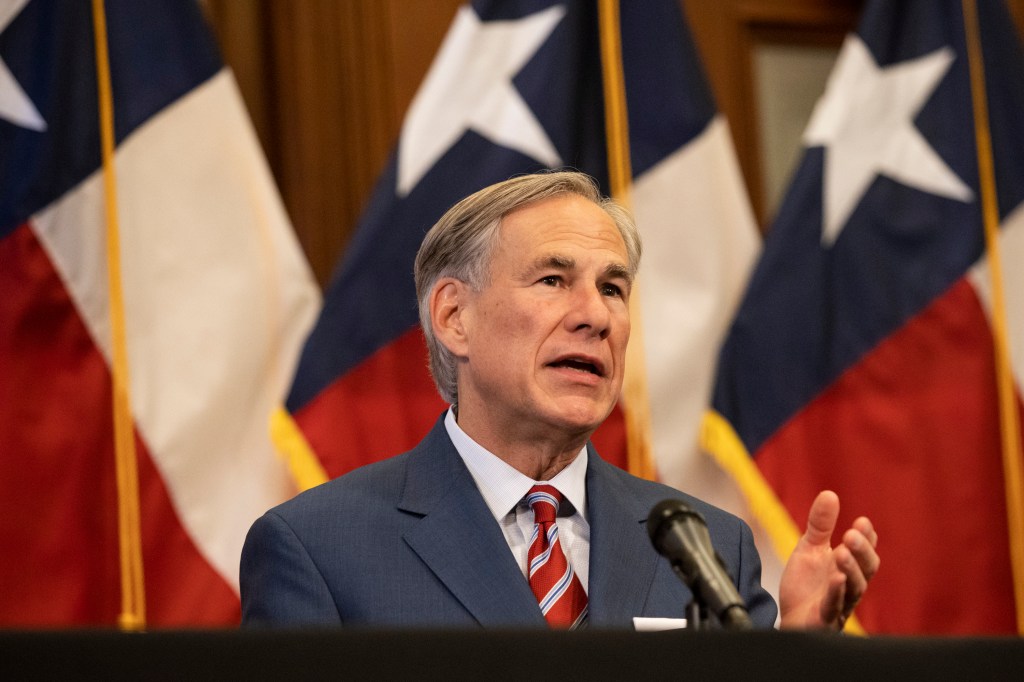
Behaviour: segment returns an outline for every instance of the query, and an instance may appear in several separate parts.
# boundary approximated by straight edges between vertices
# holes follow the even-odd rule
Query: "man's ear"
[[[450,277],[442,277],[434,284],[429,298],[430,308],[430,318],[435,337],[451,352],[458,357],[464,357],[468,350],[468,336],[465,321],[470,295],[469,287],[463,281]]]

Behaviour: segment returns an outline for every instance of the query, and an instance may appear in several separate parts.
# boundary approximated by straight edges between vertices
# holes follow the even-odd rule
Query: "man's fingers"
[[[835,550],[836,567],[844,574],[844,588],[841,610],[842,616],[849,616],[860,600],[866,589],[869,577],[863,571],[858,559],[850,548],[848,544],[841,544]],[[859,539],[866,546],[868,542],[863,538]],[[847,535],[857,532],[850,530]]]
[[[831,538],[837,522],[839,511],[839,498],[833,491],[822,491],[815,499],[809,512],[807,529],[804,535],[805,540],[813,545],[829,545]]]
[[[853,528],[857,529],[861,534],[865,536],[872,547],[877,548],[878,536],[871,522],[867,517],[861,516],[856,519],[853,524]]]
[[[877,541],[877,536],[872,529],[868,528],[869,533],[864,533],[855,523],[855,527],[847,530],[843,537],[843,544],[849,551],[866,580],[872,579],[880,566],[880,559],[876,551]]]
[[[875,575],[880,564],[880,559],[875,549],[877,537],[866,518],[861,517],[844,535],[842,544],[835,549],[836,564],[846,577],[844,600],[842,610],[843,616],[849,616],[854,610],[867,588],[868,583]]]

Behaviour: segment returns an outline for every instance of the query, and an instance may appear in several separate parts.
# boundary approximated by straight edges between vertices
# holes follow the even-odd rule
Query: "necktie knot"
[[[535,523],[544,525],[553,523],[556,519],[559,506],[562,500],[560,492],[552,486],[546,485],[536,485],[531,488],[526,497],[527,502],[534,512]]]

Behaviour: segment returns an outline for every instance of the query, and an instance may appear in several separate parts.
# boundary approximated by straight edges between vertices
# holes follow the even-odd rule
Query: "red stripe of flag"
[[[82,322],[60,278],[29,226],[25,224],[0,242],[0,291],[7,292],[0,300],[0,468],[0,622],[10,626],[66,626],[116,622],[121,602],[109,370]],[[199,554],[174,513],[168,494],[143,442],[137,436],[143,542],[149,626],[226,624],[239,621],[239,604],[232,590]]]
[[[985,314],[971,285],[963,278],[899,330],[877,346],[779,430],[757,453],[756,462],[787,508],[798,521],[822,486],[831,486],[847,504],[837,527],[848,528],[856,513],[871,516],[879,532],[884,565],[856,613],[869,633],[927,632],[953,634],[1005,633],[1015,630],[1015,621],[991,334]]]

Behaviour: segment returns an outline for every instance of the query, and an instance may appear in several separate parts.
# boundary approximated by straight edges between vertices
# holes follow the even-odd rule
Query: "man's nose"
[[[608,300],[597,287],[578,287],[571,298],[571,310],[566,314],[565,323],[569,330],[575,332],[579,331],[592,333],[602,339],[606,338],[610,332],[611,316],[608,306]]]

